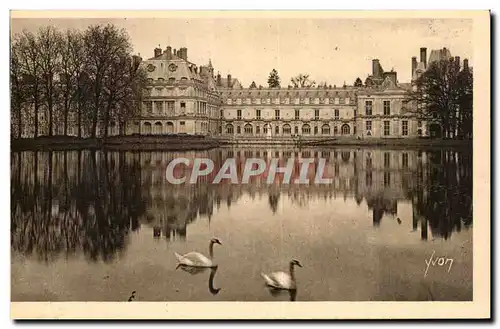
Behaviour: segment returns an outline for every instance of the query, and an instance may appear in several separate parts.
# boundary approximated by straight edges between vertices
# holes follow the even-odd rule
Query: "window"
[[[366,121],[366,131],[371,131],[372,129],[372,121]]]
[[[275,129],[275,134],[278,135],[279,133],[279,126],[276,126]]]
[[[371,157],[367,157],[366,160],[366,168],[371,170],[372,166],[372,159]]]
[[[347,97],[345,99],[345,104],[350,104],[350,99],[351,98]]]
[[[339,110],[337,109],[334,110],[335,119],[339,119]]]
[[[186,107],[186,103],[184,102],[182,102],[180,103],[181,111],[185,111]]]
[[[365,115],[370,116],[372,115],[372,101],[365,101]]]
[[[422,127],[422,121],[420,120],[418,120],[418,127]]]
[[[385,172],[384,175],[384,187],[390,187],[390,185],[391,177],[390,172]]]
[[[227,98],[229,99],[227,99],[227,104],[230,105],[232,104],[232,99]]]
[[[291,126],[289,124],[285,124],[283,127],[283,132],[284,136],[285,134],[290,135],[291,133]]]
[[[319,120],[319,109],[315,109],[315,114],[314,112],[315,120]]]
[[[390,121],[384,121],[384,136],[389,136],[390,134]]]
[[[258,124],[256,127],[256,134],[258,134],[259,136],[260,132],[260,127]]]
[[[309,134],[311,133],[311,129],[309,125],[308,124],[304,124],[302,127],[302,134]]]
[[[253,128],[251,124],[247,124],[244,126],[244,130],[245,134],[249,134],[249,135],[253,134]]]
[[[280,110],[275,110],[275,118],[276,120],[280,120]]]
[[[317,135],[318,133],[318,128],[316,125],[314,128],[314,135]]]
[[[299,120],[300,118],[300,110],[296,109],[295,112],[295,120]]]
[[[330,126],[326,124],[325,123],[322,127],[322,134],[325,135],[330,135]]]
[[[185,121],[180,121],[180,125],[183,126],[185,125]]]
[[[334,126],[334,135],[337,135],[338,133],[338,127],[336,126]]]
[[[402,156],[402,164],[403,168],[407,168],[408,166],[408,153],[403,153]]]
[[[158,101],[156,101],[155,104],[155,109],[156,113],[162,113],[163,107],[163,106],[162,102]]]
[[[266,134],[268,133],[269,127],[267,124],[265,125],[264,125],[263,129],[263,133]]]
[[[390,101],[384,101],[383,103],[384,115],[390,115]]]
[[[223,118],[224,117],[223,113],[224,113],[223,109],[221,109],[220,112],[220,118]]]
[[[240,120],[241,120],[242,116],[242,111],[241,110],[237,110],[237,119]]]
[[[342,135],[349,135],[350,133],[350,126],[347,124],[343,124],[345,125],[342,125],[341,129]]]
[[[237,126],[237,134],[241,134],[241,127],[239,126]]]
[[[153,113],[152,112],[152,102],[146,102],[144,103],[146,110],[146,112],[149,114]]]
[[[261,110],[259,109],[257,110],[256,111],[256,116],[257,120],[260,120],[261,118]]]
[[[390,167],[390,153],[388,152],[384,152],[384,167]]]
[[[403,120],[402,123],[402,134],[403,136],[407,136],[408,134],[408,122],[407,120]]]
[[[300,133],[299,132],[298,126],[295,126],[294,129],[294,133],[296,134]]]

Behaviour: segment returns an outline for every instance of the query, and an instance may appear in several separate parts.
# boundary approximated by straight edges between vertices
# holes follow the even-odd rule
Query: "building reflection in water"
[[[429,239],[429,230],[433,237],[449,238],[452,233],[472,224],[472,156],[470,151],[437,150],[427,151],[362,148],[352,149],[255,149],[221,148],[208,151],[176,152],[113,152],[91,151],[43,152],[19,152],[11,154],[11,233],[12,249],[27,254],[34,254],[46,262],[60,254],[68,255],[81,251],[91,260],[110,261],[125,248],[131,231],[138,230],[142,224],[151,227],[153,238],[169,240],[186,239],[189,224],[198,219],[206,219],[209,225],[215,211],[224,204],[229,208],[244,195],[266,197],[272,213],[279,214],[279,204],[286,198],[296,206],[307,206],[312,199],[332,199],[353,200],[361,207],[364,200],[371,213],[374,227],[379,227],[386,216],[396,217],[398,202],[410,201],[412,205],[414,231],[419,231],[423,240]],[[272,185],[266,184],[267,172],[251,178],[248,184],[231,184],[227,179],[218,184],[210,184],[226,159],[235,157],[240,181],[247,158],[262,158],[269,164],[272,158],[279,158],[279,165],[284,166],[289,158],[295,159],[292,176],[292,180],[300,176],[300,158],[315,158],[308,172],[309,184],[283,184],[280,174]],[[214,172],[192,184],[173,185],[167,182],[165,173],[168,163],[178,157],[208,157],[215,162]],[[323,177],[332,178],[332,184],[314,185],[319,157],[327,159]],[[175,175],[186,174],[191,169],[177,165]]]

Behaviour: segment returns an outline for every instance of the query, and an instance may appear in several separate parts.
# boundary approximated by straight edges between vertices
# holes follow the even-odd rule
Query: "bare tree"
[[[412,104],[413,111],[419,115],[422,119],[427,120],[441,128],[443,136],[449,138],[455,138],[457,134],[467,131],[473,132],[467,127],[472,126],[472,72],[469,68],[461,71],[459,63],[452,58],[449,60],[442,60],[438,62],[433,62],[429,67],[415,82],[415,90],[411,92],[407,100]]]
[[[39,56],[37,58],[39,62],[41,77],[40,81],[42,86],[42,99],[47,108],[48,116],[48,135],[52,137],[53,133],[54,105],[57,104],[58,90],[58,86],[57,77],[60,69],[61,61],[61,53],[60,49],[62,44],[62,34],[54,27],[48,26],[40,29],[38,35]]]
[[[27,98],[27,106],[33,109],[33,113],[34,138],[38,137],[39,127],[39,114],[41,102],[41,85],[39,79],[41,70],[38,58],[39,55],[37,39],[33,33],[32,33],[25,30],[20,34],[14,37],[14,47],[17,51],[19,68]],[[31,115],[31,110],[27,112]],[[27,119],[31,119],[29,115],[28,115]],[[32,125],[30,121],[28,125]]]
[[[314,80],[310,80],[309,77],[310,77],[309,74],[302,74],[302,73],[290,79],[294,87],[297,88],[306,88],[315,87],[316,83]]]
[[[64,126],[64,135],[68,135],[69,116],[71,112],[77,115],[77,121],[78,137],[81,137],[81,117],[85,102],[84,98],[86,95],[82,91],[85,89],[82,81],[82,74],[84,69],[85,57],[85,53],[83,47],[83,42],[81,32],[73,30],[67,30],[63,37],[62,44],[60,49],[61,53],[61,68],[60,89]],[[73,119],[71,124],[75,123]]]
[[[22,139],[23,125],[23,110],[26,105],[27,99],[27,94],[24,87],[22,67],[20,61],[21,60],[20,47],[19,43],[16,41],[12,44],[11,51],[10,74],[11,103],[12,107],[11,114],[15,122],[15,127],[13,122],[11,120],[11,135]]]
[[[121,83],[120,79],[116,80],[116,75],[114,71],[119,64],[123,62],[123,57],[131,52],[131,46],[128,35],[125,30],[116,28],[118,27],[109,24],[105,26],[91,26],[85,31],[84,42],[87,54],[87,63],[86,68],[91,84],[91,97],[90,112],[92,124],[92,137],[96,137],[98,121],[102,120],[103,129],[106,136],[111,113],[113,106],[116,102],[116,97],[114,94],[120,87],[114,84]],[[99,112],[102,107],[103,111]]]

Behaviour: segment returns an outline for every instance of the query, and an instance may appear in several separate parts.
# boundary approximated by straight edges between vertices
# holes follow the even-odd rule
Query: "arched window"
[[[268,134],[269,130],[270,132],[270,128],[269,124],[265,124],[263,128],[263,132],[264,134]]]
[[[285,124],[284,126],[283,124],[282,132],[283,130],[283,135],[290,135],[291,133],[291,126],[289,124]]]
[[[311,133],[311,128],[309,124],[304,124],[302,127],[302,134],[307,135]]]
[[[160,122],[156,122],[155,125],[155,134],[161,134],[162,132],[162,123]]]
[[[330,135],[330,126],[326,124],[325,123],[322,127],[322,134],[325,135]]]
[[[342,124],[341,131],[342,135],[349,135],[350,133],[350,126],[348,124],[344,124],[343,126]]]
[[[244,133],[250,135],[254,134],[253,133],[253,126],[251,124],[247,123],[246,125],[245,123],[244,129]]]
[[[226,127],[226,133],[229,134],[234,134],[234,128],[232,124],[227,124]]]
[[[151,123],[147,122],[145,122],[144,125],[144,134],[151,134],[152,132],[152,127]]]
[[[350,152],[348,151],[344,151],[341,153],[341,157],[344,162],[348,162],[350,158]]]
[[[174,131],[174,126],[172,122],[167,122],[166,126],[167,126],[166,132],[169,133],[173,133]]]

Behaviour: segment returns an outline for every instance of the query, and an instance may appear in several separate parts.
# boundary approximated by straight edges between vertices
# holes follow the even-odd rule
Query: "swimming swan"
[[[275,289],[294,290],[296,289],[296,283],[294,269],[294,265],[302,267],[299,261],[295,260],[291,260],[289,267],[289,274],[284,272],[275,272],[268,275],[261,273],[261,275],[265,281],[266,285],[270,287]]]
[[[198,252],[194,251],[188,253],[184,255],[181,255],[174,251],[174,253],[179,263],[178,267],[181,265],[195,267],[214,267],[215,265],[213,262],[213,245],[216,244],[222,245],[220,241],[216,238],[210,239],[209,252],[209,258]]]

